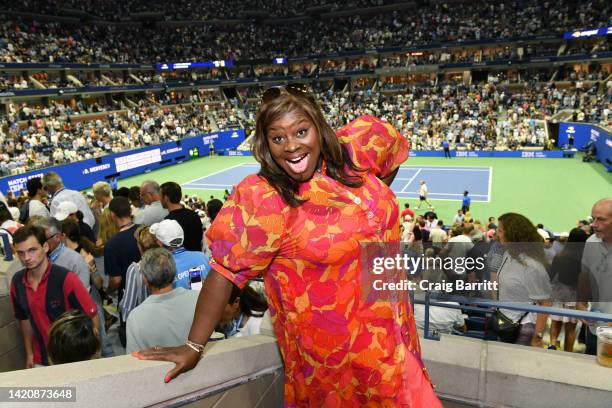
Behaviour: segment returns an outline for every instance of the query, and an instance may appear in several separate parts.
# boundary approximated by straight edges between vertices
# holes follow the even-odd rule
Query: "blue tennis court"
[[[424,166],[402,165],[391,187],[398,198],[418,198],[417,192],[421,179],[427,182],[430,200],[443,200],[452,201],[461,200],[464,191],[468,190],[473,202],[490,202],[491,198],[492,172],[492,167],[435,166]],[[248,175],[255,173],[259,170],[259,164],[241,164],[182,184],[183,188],[194,189],[219,190],[230,189]]]

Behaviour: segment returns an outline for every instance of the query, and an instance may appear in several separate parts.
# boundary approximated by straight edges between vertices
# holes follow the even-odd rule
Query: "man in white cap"
[[[65,219],[70,217],[76,219],[76,215],[78,208],[76,204],[70,201],[64,201],[58,205],[56,213],[54,217],[59,221],[64,221]]]
[[[88,239],[93,243],[97,242],[96,241],[93,231],[84,221],[82,214],[78,215],[79,210],[76,204],[71,201],[64,201],[59,204],[56,214],[54,218],[61,222],[69,218],[70,218],[77,222],[79,226],[80,234]]]
[[[209,262],[209,258],[201,252],[193,251],[188,251],[183,247],[184,235],[183,229],[176,220],[164,220],[151,226],[149,231],[155,236],[159,246],[166,249],[171,252],[175,260],[177,273],[176,278],[173,284],[173,288],[182,287],[187,289],[191,288],[191,280],[196,281],[200,283],[193,289],[199,289],[210,270]]]

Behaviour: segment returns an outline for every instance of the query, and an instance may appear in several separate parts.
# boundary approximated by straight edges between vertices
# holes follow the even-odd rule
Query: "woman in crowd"
[[[64,242],[67,247],[74,250],[81,255],[88,264],[92,275],[92,283],[99,289],[103,287],[102,277],[98,274],[96,274],[97,270],[94,257],[103,255],[97,246],[89,239],[81,234],[80,226],[77,222],[70,218],[66,218],[61,224],[64,237]]]
[[[579,228],[575,228],[570,231],[567,242],[561,251],[554,257],[551,270],[554,307],[569,309],[576,309],[578,278],[581,272],[581,263],[584,246],[588,236],[585,231]],[[572,353],[576,335],[576,327],[577,319],[563,316],[551,315],[550,344],[550,348],[556,349],[560,346],[557,341],[562,325],[564,329],[564,350]]]
[[[112,219],[110,211],[106,209],[102,211],[99,221],[100,227],[97,240],[96,245],[100,247],[104,247],[105,243],[114,235],[118,232],[118,228]]]
[[[498,300],[506,302],[519,302],[527,305],[535,303],[542,306],[552,306],[551,295],[552,290],[548,271],[549,267],[544,251],[544,242],[534,225],[525,216],[515,213],[506,213],[499,217],[497,235],[506,251],[497,273],[492,273],[492,279],[498,281]],[[516,343],[538,347],[543,347],[543,337],[548,315],[523,312],[505,309],[499,309],[503,314],[514,322],[520,324],[520,329]]]
[[[114,235],[118,232],[118,228],[112,219],[110,211],[109,212],[108,208],[103,210],[98,221],[99,223],[99,229],[96,245],[100,249],[103,255],[103,249],[107,241]],[[97,269],[101,275],[104,275],[104,259],[102,255],[95,257]]]
[[[225,307],[219,325],[219,331],[225,334],[226,338],[233,337],[241,337],[259,334],[263,316],[268,308],[267,302],[264,296],[260,294],[253,288],[249,284],[242,290],[235,286],[233,288],[228,303]]]
[[[98,313],[100,320],[100,338],[102,345],[101,353],[103,357],[109,357],[115,355],[107,336],[107,326],[110,327],[114,321],[113,317],[107,313],[103,306],[103,277],[98,270],[95,261],[95,257],[102,256],[102,250],[98,247],[86,237],[81,234],[81,228],[76,220],[68,218],[61,222],[62,233],[64,237],[64,242],[66,246],[80,254],[89,266],[91,277],[91,282],[90,295],[95,302],[98,308]]]
[[[295,86],[270,88],[264,93],[257,117],[254,153],[261,166],[260,174],[246,177],[235,189],[206,235],[212,251],[211,271],[201,292],[187,345],[179,347],[151,349],[135,353],[137,358],[173,361],[177,366],[167,374],[166,382],[195,366],[229,299],[233,285],[244,287],[251,279],[263,274],[273,323],[285,366],[285,407],[324,406],[360,407],[368,404],[384,406],[441,407],[421,360],[419,342],[411,307],[407,301],[374,299],[366,293],[369,267],[361,257],[368,254],[360,244],[364,242],[385,243],[399,246],[399,211],[396,198],[389,186],[408,155],[408,142],[388,124],[370,116],[362,117],[335,133],[326,121],[314,97]]]
[[[131,311],[145,300],[148,296],[148,292],[140,271],[142,259],[138,262],[133,262],[128,268],[126,274],[125,293],[119,305],[122,317],[126,321]],[[134,235],[136,239],[138,248],[142,257],[148,249],[159,248],[155,237],[150,231],[149,227],[140,225],[136,230]]]

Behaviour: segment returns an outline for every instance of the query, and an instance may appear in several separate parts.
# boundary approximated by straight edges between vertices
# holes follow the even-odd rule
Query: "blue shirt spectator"
[[[176,277],[173,283],[173,288],[181,287],[187,289],[191,289],[190,280],[190,275],[200,276],[200,282],[204,281],[210,270],[209,259],[204,253],[195,251],[188,251],[183,247],[184,235],[183,229],[176,220],[164,220],[155,224],[150,227],[150,232],[155,235],[159,245],[167,249],[172,253],[176,266]]]
[[[183,288],[190,289],[190,274],[196,275],[199,273],[202,283],[210,271],[209,259],[203,252],[189,251],[181,247],[171,252],[173,256],[176,264],[176,268],[177,272],[175,281],[173,283],[173,288],[181,287]]]

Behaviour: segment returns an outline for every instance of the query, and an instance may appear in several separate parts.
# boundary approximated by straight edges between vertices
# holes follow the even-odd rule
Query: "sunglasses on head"
[[[284,93],[300,97],[311,97],[305,86],[301,84],[289,84],[282,86],[276,86],[269,88],[265,90],[262,96],[262,102],[267,103],[277,98]]]

